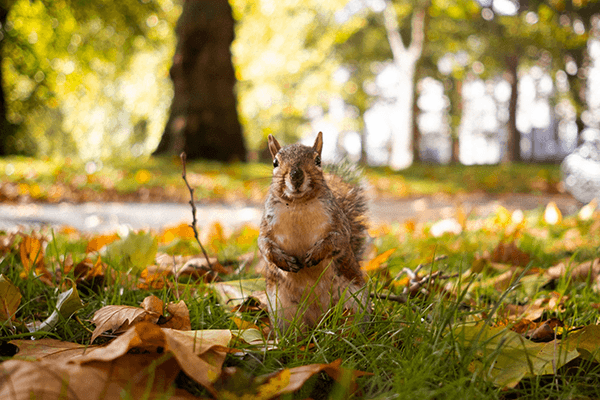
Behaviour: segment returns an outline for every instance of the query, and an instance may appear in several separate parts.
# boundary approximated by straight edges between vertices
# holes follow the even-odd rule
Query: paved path
[[[95,232],[112,232],[127,227],[135,229],[159,228],[191,222],[191,207],[187,204],[103,203],[94,203],[74,204],[64,203],[62,204],[34,204],[12,205],[0,204],[0,230],[8,230],[20,226],[34,227],[42,225],[61,226],[68,225],[82,231]],[[550,201],[554,201],[565,215],[576,212],[581,204],[571,197],[566,195],[547,196],[525,195],[521,194],[493,196],[484,194],[471,194],[451,197],[442,195],[412,199],[377,200],[370,204],[371,220],[378,222],[404,221],[410,219],[418,221],[432,221],[452,217],[456,206],[461,203],[465,212],[478,216],[486,216],[494,212],[498,206],[502,205],[510,210],[518,209],[529,210],[544,206]],[[262,211],[259,207],[239,205],[197,205],[197,218],[199,227],[218,221],[225,226],[235,228],[247,223],[258,225]]]

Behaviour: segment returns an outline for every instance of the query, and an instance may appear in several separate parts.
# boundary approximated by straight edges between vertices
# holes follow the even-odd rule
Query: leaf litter
[[[237,329],[193,330],[187,305],[181,300],[166,304],[156,296],[147,296],[139,307],[115,304],[98,308],[91,320],[96,326],[88,345],[50,339],[9,341],[20,349],[17,356],[0,364],[5,379],[0,386],[0,397],[8,393],[16,399],[46,393],[55,397],[65,392],[69,398],[118,395],[122,389],[135,396],[157,397],[168,392],[174,398],[190,398],[188,393],[172,386],[180,371],[205,388],[210,395],[222,398],[271,398],[300,389],[311,375],[324,372],[354,390],[357,378],[369,373],[341,368],[341,359],[328,364],[312,364],[295,368],[285,368],[267,375],[248,376],[235,368],[222,366],[228,354],[242,356],[248,352],[236,348],[240,343],[260,351],[270,351],[282,345],[270,340],[263,278],[241,279],[239,273],[262,269],[256,250],[234,256],[235,270],[228,261],[211,260],[212,270],[203,258],[165,253],[159,249],[192,240],[193,233],[183,225],[155,233],[139,232],[122,239],[115,235],[100,235],[85,239],[85,254],[70,253],[58,260],[49,258],[47,248],[51,241],[41,233],[0,234],[0,255],[20,260],[19,280],[37,279],[49,288],[64,287],[50,316],[44,322],[46,330],[53,331],[58,321],[68,320],[82,305],[76,288],[100,281],[95,290],[101,291],[123,273],[132,274],[120,282],[138,281],[134,286],[126,285],[125,290],[169,290],[178,298],[180,291],[190,288],[200,296],[214,295],[231,316],[230,320]],[[387,293],[380,301],[441,298],[458,299],[458,281],[469,282],[462,303],[473,310],[466,320],[457,322],[445,335],[454,335],[460,345],[474,352],[469,368],[476,375],[500,387],[510,388],[529,377],[556,373],[560,367],[577,358],[599,361],[600,329],[597,325],[568,326],[565,316],[572,298],[568,293],[577,285],[586,285],[599,292],[600,257],[575,258],[575,254],[548,265],[545,252],[531,245],[531,237],[539,237],[549,242],[546,248],[567,256],[575,248],[599,248],[600,215],[591,204],[584,207],[576,217],[564,217],[550,203],[538,220],[499,208],[492,218],[481,221],[461,219],[461,231],[441,233],[437,243],[450,243],[442,251],[452,257],[451,249],[469,248],[469,231],[481,239],[482,253],[472,251],[470,269],[459,273],[446,273],[445,257],[421,258],[418,268],[399,267],[414,255],[395,243],[412,240],[413,251],[427,254],[432,250],[428,226],[412,224],[372,229],[373,244],[363,268]],[[0,316],[8,332],[19,332],[19,326],[32,325],[27,316],[19,313],[22,294],[7,276],[0,275]],[[217,224],[203,236],[212,252],[222,254],[231,241],[245,252],[256,242],[257,230],[246,228],[243,233],[227,232]],[[521,303],[503,301],[491,309],[477,298],[483,292],[500,294],[522,289],[526,297]],[[102,345],[91,345],[103,332],[110,332],[114,339]],[[64,231],[72,241],[82,237],[72,230]],[[246,384],[242,387],[235,383],[242,375]],[[562,288],[558,291],[541,290],[548,286]],[[66,288],[64,278],[74,279]],[[200,282],[211,282],[203,290]],[[567,247],[559,244],[566,237]]]

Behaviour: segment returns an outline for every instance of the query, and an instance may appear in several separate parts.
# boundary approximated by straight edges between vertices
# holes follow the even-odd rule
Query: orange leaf
[[[43,255],[42,242],[38,239],[31,236],[25,236],[20,244],[20,254],[22,263],[24,268],[27,273],[35,266],[36,267],[43,265]]]
[[[180,225],[173,227],[167,229],[163,231],[159,238],[159,241],[164,244],[170,243],[177,238],[182,238],[187,239],[194,238],[194,232],[192,227],[186,224],[180,224]]]
[[[361,268],[365,271],[372,271],[380,268],[381,265],[386,262],[389,258],[396,250],[396,248],[395,248],[388,250],[371,260],[365,265]]]
[[[86,253],[97,252],[105,246],[119,239],[119,236],[116,234],[112,234],[110,235],[101,235],[93,237],[88,243],[86,249]]]

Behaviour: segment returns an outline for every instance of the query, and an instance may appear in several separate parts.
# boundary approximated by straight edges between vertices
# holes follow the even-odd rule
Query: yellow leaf
[[[14,319],[14,315],[16,312],[21,301],[21,295],[19,289],[13,285],[11,281],[2,274],[0,274],[0,322],[4,323],[4,321]]]
[[[253,329],[260,330],[256,325],[248,321],[242,320],[241,318],[235,317],[231,317],[231,318],[234,322],[238,328],[240,330]]]
[[[135,180],[140,184],[144,184],[148,182],[152,177],[152,175],[148,170],[142,169],[138,171],[137,171],[135,175]]]
[[[511,214],[505,207],[501,206],[499,206],[496,211],[496,215],[494,219],[494,225],[504,228],[506,228],[511,222],[512,221]]]
[[[395,248],[388,250],[371,260],[365,265],[361,268],[365,271],[372,271],[380,268],[381,264],[385,263],[388,259],[396,250],[396,248]]]

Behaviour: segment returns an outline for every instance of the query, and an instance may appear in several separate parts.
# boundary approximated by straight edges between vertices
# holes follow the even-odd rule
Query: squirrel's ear
[[[268,147],[272,156],[273,160],[274,160],[277,153],[278,153],[281,148],[280,144],[278,142],[273,135],[269,134],[268,137]]]
[[[322,132],[319,132],[315,141],[313,148],[319,155],[320,156],[322,152],[323,142]]]

